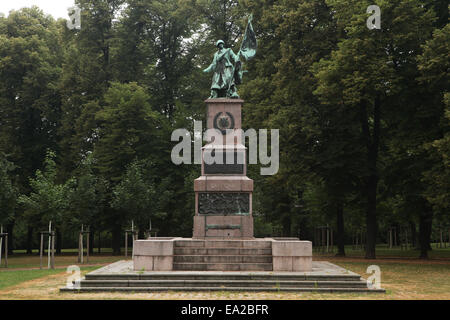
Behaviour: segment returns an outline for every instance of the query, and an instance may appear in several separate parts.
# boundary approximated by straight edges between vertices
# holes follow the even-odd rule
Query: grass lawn
[[[60,293],[59,288],[65,286],[68,275],[64,270],[50,270],[4,271],[0,272],[0,300],[7,299],[53,299],[58,300],[63,299],[98,300],[110,299],[157,300],[206,300],[210,299],[227,300],[250,300],[254,299],[287,300],[311,300],[336,299],[361,300],[365,299],[386,300],[398,300],[413,299],[417,300],[432,299],[443,299],[450,300],[450,262],[444,261],[432,261],[417,260],[404,263],[399,259],[389,261],[385,260],[359,261],[359,259],[334,257],[326,260],[360,274],[364,279],[369,275],[365,273],[369,265],[376,264],[381,268],[381,286],[387,290],[387,294],[358,294],[354,293],[348,294],[273,292],[179,292],[129,293]],[[82,274],[87,273],[99,267],[82,267]]]
[[[327,260],[359,274],[363,277],[367,278],[366,270],[369,265],[374,264],[379,266],[381,271],[381,286],[387,290],[386,299],[445,299],[450,300],[450,263],[436,263],[423,261],[415,263],[383,262],[380,263],[374,260],[369,263],[335,260]]]
[[[24,282],[38,278],[45,277],[57,273],[61,273],[61,270],[53,270],[22,270],[4,271],[0,272],[0,290]]]
[[[409,258],[416,259],[420,256],[420,251],[414,248],[406,250],[401,250],[400,247],[395,247],[391,249],[384,245],[377,245],[376,252],[377,258],[385,259],[394,258]],[[450,247],[444,248],[436,248],[434,244],[432,246],[432,250],[428,252],[430,259],[437,259],[450,260]],[[345,246],[346,257],[364,258],[365,253],[363,249],[355,249],[351,246]],[[326,257],[330,257],[334,256],[338,252],[335,245],[331,252],[327,253],[321,252],[316,248],[314,248],[313,252],[315,256]]]
[[[62,254],[78,254],[78,249],[76,248],[70,248],[66,249],[62,249]],[[110,248],[101,248],[101,253],[99,254],[104,254],[111,255],[112,253],[112,249]],[[21,254],[26,254],[26,250],[24,249],[15,249],[14,251],[15,255],[16,253]],[[39,255],[39,249],[33,249],[31,253]],[[98,248],[94,248],[94,254],[97,255],[98,253]],[[123,255],[125,251],[122,247],[121,251]],[[129,247],[129,251],[131,254],[131,250]],[[45,250],[47,250],[47,246],[46,245]]]
[[[2,270],[21,269],[40,268],[40,259],[39,255],[34,254],[30,255],[18,253],[13,253],[15,254],[8,257],[8,269],[4,269],[3,266],[0,269],[0,273]],[[91,255],[89,258],[89,264],[105,264],[110,263],[121,260],[125,258],[124,256],[114,256],[106,254],[102,254],[100,255]],[[55,267],[62,267],[70,265],[78,264],[78,256],[73,254],[67,253],[62,254],[64,255],[55,255]],[[48,261],[46,254],[43,258],[43,268],[46,269]],[[83,260],[86,264],[86,255]],[[130,253],[129,257],[132,255]]]
[[[21,299],[22,295],[27,296],[26,300],[38,299],[42,299],[41,294],[53,284],[52,280],[55,279],[66,279],[70,275],[60,269],[48,270],[31,269],[33,270],[9,270],[0,272],[0,299],[15,299],[13,300]],[[100,267],[81,267],[81,274],[83,275]],[[30,291],[35,290],[35,294],[30,295],[26,294]],[[10,294],[12,288],[14,294]],[[46,288],[43,290],[40,288]],[[52,299],[51,297],[46,299]]]

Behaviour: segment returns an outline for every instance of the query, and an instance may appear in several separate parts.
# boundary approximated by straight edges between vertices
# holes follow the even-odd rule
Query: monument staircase
[[[61,288],[61,292],[146,292],[169,291],[237,291],[260,292],[336,292],[382,293],[386,290],[368,289],[367,284],[359,275],[325,262],[314,262],[312,272],[301,273],[283,272],[253,272],[193,271],[178,271],[140,272],[132,271],[132,261],[120,261],[85,275],[84,279],[79,282],[79,286],[74,288]]]
[[[181,271],[272,271],[272,244],[268,241],[263,241],[253,242],[252,247],[247,247],[245,240],[194,240],[190,241],[179,241],[175,242],[173,261],[173,269]]]

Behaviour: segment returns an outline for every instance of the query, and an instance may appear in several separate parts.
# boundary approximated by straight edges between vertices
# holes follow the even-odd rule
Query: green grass
[[[63,272],[63,270],[59,269],[45,269],[41,270],[20,270],[0,271],[0,290],[4,289],[11,286],[17,285],[23,282],[36,279]],[[83,267],[79,269],[83,272],[87,272],[92,271],[100,267]]]
[[[40,260],[39,256],[21,255],[16,255],[8,257],[8,269],[33,268],[40,268]],[[77,256],[73,255],[64,255],[62,256],[55,256],[55,267],[65,266],[72,265],[82,265],[78,261]],[[115,262],[126,258],[123,256],[105,256],[90,256],[89,260],[89,264],[105,264]],[[47,268],[48,263],[47,256],[43,256],[43,268]],[[86,256],[83,261],[86,263]],[[0,267],[0,271],[5,269],[1,268]],[[132,258],[129,255],[128,258]]]
[[[16,253],[8,257],[8,269],[40,268],[40,256],[35,254],[31,255]],[[115,256],[104,254],[98,255],[97,254],[89,256],[89,264],[106,264],[125,259],[124,255]],[[57,267],[81,264],[78,261],[78,256],[74,254],[63,253],[62,255],[55,255],[55,266]],[[47,268],[48,259],[46,254],[43,258],[43,268]],[[4,268],[2,263],[2,267],[0,267],[0,273]],[[83,260],[86,264],[86,255]],[[127,257],[131,260],[131,254]]]
[[[78,249],[76,248],[70,248],[68,249],[63,249],[61,250],[62,254],[78,254]],[[111,255],[112,253],[112,249],[110,248],[101,248],[101,253],[99,254],[104,254]],[[14,252],[16,254],[26,254],[26,250],[24,249],[15,249]],[[33,249],[32,252],[34,254],[39,254],[39,249]],[[98,254],[98,249],[96,248],[94,248],[94,254]],[[124,248],[121,248],[121,251],[124,255],[125,250]],[[131,246],[129,249],[129,252],[131,252]],[[47,250],[47,247],[45,247],[45,250]]]
[[[30,270],[20,271],[22,270],[16,271],[4,271],[0,272],[0,289],[3,289],[7,287],[11,286],[27,281],[46,276],[54,274],[61,273],[61,270],[53,270]]]
[[[376,252],[377,258],[418,258],[420,254],[419,250],[412,248],[408,248],[408,250],[401,250],[400,246],[391,249],[384,245],[377,245]],[[432,250],[428,252],[430,259],[450,259],[450,247],[444,248],[436,248],[435,245],[432,245]],[[345,252],[347,257],[364,258],[365,253],[364,249],[355,249],[351,246],[345,246]],[[328,256],[332,256],[336,254],[338,249],[334,245],[333,251],[328,253],[321,252],[314,246],[313,252],[315,256],[325,257]]]
[[[383,262],[379,263],[375,262],[350,262],[337,260],[331,262],[357,273],[366,279],[370,275],[366,274],[367,268],[370,264],[375,264],[380,267],[381,275],[381,286],[387,290],[387,299],[390,294],[395,295],[403,295],[407,298],[409,295],[424,296],[423,299],[438,299],[445,297],[448,299],[450,291],[450,264],[422,263],[395,263]]]

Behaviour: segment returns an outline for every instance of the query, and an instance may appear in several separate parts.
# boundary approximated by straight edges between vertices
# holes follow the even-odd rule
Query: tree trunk
[[[121,227],[120,225],[116,225],[113,227],[112,234],[112,245],[113,255],[120,255],[121,253],[121,242],[122,236],[121,238],[122,232]]]
[[[41,236],[40,232],[38,233],[36,233],[37,239],[38,244],[39,242],[39,251],[40,249],[41,240]],[[45,245],[43,245],[42,255],[45,255]]]
[[[98,254],[102,253],[101,252],[101,231],[99,231],[98,234],[98,244],[97,242],[98,250]]]
[[[7,234],[8,232],[8,255],[13,255],[13,247],[14,241],[13,233],[14,225],[14,221],[10,222],[12,223],[7,224],[6,229]]]
[[[28,254],[32,254],[33,244],[33,232],[34,230],[32,226],[28,226],[27,231],[27,235],[26,252]]]
[[[144,230],[145,226],[140,226],[139,228],[138,235],[138,239],[144,239],[145,237],[145,232]]]
[[[411,232],[411,236],[412,248],[416,248],[417,243],[416,239],[417,235],[416,229],[416,225],[415,223],[411,221],[410,224]]]
[[[367,107],[368,103],[364,100],[361,104],[361,122],[363,138],[366,144],[367,152],[367,164],[368,174],[365,188],[367,204],[366,205],[366,225],[367,231],[365,259],[376,259],[376,247],[377,225],[376,217],[377,195],[378,175],[377,164],[379,148],[380,125],[381,111],[381,99],[379,95],[375,98],[374,104],[373,121],[373,133],[370,132],[368,112],[367,111]]]
[[[344,217],[343,206],[342,202],[339,202],[336,207],[337,221],[337,243],[338,251],[336,255],[337,256],[345,256],[345,238],[344,221]]]
[[[286,214],[283,219],[282,221],[283,235],[285,237],[289,237],[291,234],[291,216],[288,214]]]
[[[90,230],[91,232],[89,236],[89,253],[91,256],[94,252],[94,236],[95,234],[94,229]]]
[[[428,259],[428,252],[430,249],[430,242],[432,227],[432,217],[433,215],[431,209],[426,206],[420,215],[419,222],[419,231],[420,253],[420,259]]]
[[[367,189],[368,189],[367,194],[366,220],[367,235],[366,242],[366,252],[365,259],[376,259],[376,237],[377,233],[376,210],[376,196],[377,184],[378,178],[373,174],[369,179]]]
[[[57,230],[56,233],[56,254],[60,255],[62,251],[62,234],[60,230]]]

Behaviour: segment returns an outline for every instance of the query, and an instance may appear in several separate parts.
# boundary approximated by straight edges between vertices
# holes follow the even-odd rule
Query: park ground
[[[426,260],[417,259],[418,252],[414,250],[389,249],[382,247],[377,248],[377,260],[366,260],[362,251],[347,247],[347,257],[336,257],[334,253],[314,252],[314,260],[322,260],[329,261],[359,274],[364,278],[369,275],[365,273],[369,265],[378,265],[381,270],[381,286],[386,290],[386,294],[359,294],[263,292],[173,292],[135,293],[60,293],[59,288],[65,286],[69,275],[66,271],[67,266],[79,264],[82,275],[113,262],[126,258],[122,256],[113,256],[107,253],[91,256],[89,262],[82,265],[77,263],[77,256],[69,250],[65,251],[62,256],[56,256],[55,270],[39,269],[39,256],[16,253],[9,258],[9,269],[0,268],[0,300],[49,300],[91,300],[95,299],[104,300],[116,299],[121,300],[204,300],[208,299],[219,300],[250,300],[254,299],[263,300],[323,300],[328,299],[369,300],[450,300],[450,248],[434,248],[430,253],[430,259]]]

